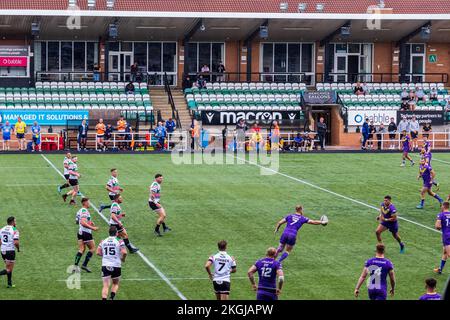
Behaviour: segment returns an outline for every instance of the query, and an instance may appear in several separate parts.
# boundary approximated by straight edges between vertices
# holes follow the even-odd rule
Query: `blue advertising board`
[[[13,124],[17,122],[17,118],[20,117],[28,125],[32,125],[33,122],[36,121],[41,125],[63,126],[67,124],[67,121],[80,121],[84,119],[88,119],[89,114],[88,110],[40,110],[28,109],[16,110],[0,109],[0,123],[4,123],[8,121]]]

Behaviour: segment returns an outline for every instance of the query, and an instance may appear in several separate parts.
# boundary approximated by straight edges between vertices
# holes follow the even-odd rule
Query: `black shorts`
[[[102,266],[102,278],[107,278],[116,279],[121,277],[121,268],[119,267],[114,267]]]
[[[115,195],[109,195],[110,200],[113,201],[115,197]]]
[[[222,281],[213,281],[213,285],[215,293],[218,294],[224,294],[229,295],[230,293],[230,282]]]
[[[154,202],[150,201],[149,202],[149,207],[154,211],[162,208],[163,207],[158,207]]]
[[[119,233],[123,231],[124,231],[125,227],[124,229],[123,224],[121,228],[118,224],[110,224],[110,228],[111,227],[113,226],[117,228],[117,232]]]
[[[78,184],[78,179],[69,179],[69,184],[72,186],[77,186]]]
[[[70,175],[68,174],[64,174],[64,178],[67,180],[69,180]]]
[[[97,134],[97,139],[103,139],[104,137],[104,135],[101,135]]]
[[[16,253],[14,250],[9,250],[11,251],[7,251],[3,252],[2,250],[2,256],[3,260],[13,262],[15,261],[15,257]]]
[[[25,135],[24,133],[17,133],[17,139],[24,139]]]
[[[82,240],[84,243],[89,242],[93,240],[93,237],[91,233],[83,232],[82,233],[82,234],[77,233],[77,236],[78,240]]]
[[[418,135],[417,131],[412,131],[410,132],[411,134],[411,138],[413,139],[417,139]]]
[[[80,133],[79,138],[82,139],[87,139],[87,135],[81,135]]]

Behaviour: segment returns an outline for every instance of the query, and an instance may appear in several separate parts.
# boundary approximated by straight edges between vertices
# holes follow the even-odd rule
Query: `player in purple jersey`
[[[422,148],[420,153],[421,155],[421,159],[424,159],[426,163],[430,165],[431,167],[432,155],[431,151],[429,148],[427,152],[425,147],[423,148]],[[439,184],[437,181],[435,175],[434,178],[432,180],[432,186],[433,184],[436,188],[435,187],[435,192],[439,191]]]
[[[423,145],[422,149],[426,150],[424,151],[427,152],[431,152],[431,143],[428,139],[428,135],[423,135]]]
[[[437,273],[441,274],[446,263],[447,259],[450,255],[450,215],[449,202],[444,202],[441,207],[441,211],[437,217],[436,224],[435,222],[435,227],[437,230],[441,230],[442,234],[443,249],[443,253],[440,265],[440,267],[433,270]]]
[[[354,293],[355,297],[359,296],[361,286],[369,274],[369,280],[367,284],[368,288],[368,295],[370,300],[387,300],[387,275],[390,279],[391,288],[390,293],[392,297],[394,295],[396,282],[395,279],[394,267],[391,261],[385,257],[385,246],[379,243],[376,247],[376,256],[366,261],[365,265],[356,286]]]
[[[256,261],[254,265],[251,266],[248,272],[248,277],[251,283],[253,290],[257,292],[257,300],[264,301],[271,301],[278,300],[278,297],[281,293],[284,281],[284,275],[281,263],[275,259],[276,252],[276,248],[269,248],[267,251],[266,257]],[[257,287],[254,277],[255,272],[258,272],[259,279]],[[277,276],[278,278],[278,287],[277,284]]]
[[[402,132],[402,136],[403,136],[401,144],[402,152],[402,162],[401,167],[405,167],[405,161],[407,158],[410,162],[412,167],[415,164],[411,157],[410,158],[409,153],[411,150],[411,138],[410,134],[405,131],[407,130],[403,130]]]
[[[426,300],[441,300],[441,295],[436,292],[436,288],[437,282],[435,279],[431,278],[425,280],[425,285],[426,293],[418,299],[423,301]]]
[[[400,237],[398,231],[399,227],[397,217],[397,208],[393,205],[391,196],[387,195],[384,199],[383,203],[381,203],[380,213],[376,220],[380,221],[380,222],[376,230],[376,236],[379,244],[383,244],[382,243],[381,235],[384,231],[389,230],[400,245],[400,253],[404,253],[405,246]]]
[[[419,172],[417,179],[423,178],[423,186],[421,190],[421,200],[420,204],[415,208],[420,209],[424,209],[425,195],[427,192],[428,194],[436,199],[442,204],[443,202],[442,198],[436,193],[435,194],[432,190],[433,181],[435,176],[435,173],[430,165],[426,163],[425,159],[422,159],[420,163]]]

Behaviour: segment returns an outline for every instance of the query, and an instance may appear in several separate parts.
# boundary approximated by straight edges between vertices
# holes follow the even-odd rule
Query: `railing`
[[[171,107],[172,111],[172,119],[175,119],[177,128],[181,130],[182,129],[178,111],[175,104],[172,94],[169,81],[168,82],[168,77],[166,73],[164,75],[164,87],[168,97],[168,101]]]
[[[344,132],[348,132],[348,109],[345,105],[343,101],[340,97],[338,93],[336,102],[340,105],[339,111],[340,115],[344,122]]]
[[[60,150],[60,134],[56,133],[41,133],[41,137],[40,139],[41,145],[41,149],[42,151],[42,146],[48,145],[50,149],[50,145],[55,145],[55,150]],[[19,141],[16,139],[13,139],[9,140],[9,146],[10,148],[14,146],[16,146],[16,150],[18,147]],[[28,133],[24,136],[27,142],[28,143],[32,141],[32,133]],[[4,140],[0,140],[1,148],[1,150],[6,151],[6,144]]]
[[[382,83],[387,83],[391,82],[396,83],[415,83],[419,82],[440,83],[448,83],[449,78],[447,73],[345,73],[334,72],[330,73],[315,73],[315,83],[351,82],[353,83],[357,82]]]
[[[402,150],[402,141],[400,133],[375,133],[372,140],[374,147],[373,149],[386,150]],[[420,149],[423,144],[423,136],[428,134],[428,141],[430,141],[432,149],[449,148],[450,146],[450,131],[444,131],[442,132],[437,132],[421,133],[421,138],[417,138],[417,144]],[[414,146],[415,143],[412,139],[412,145]],[[368,145],[366,143],[366,148]]]
[[[289,73],[277,72],[263,72],[251,73],[249,74],[245,72],[226,72],[222,73],[212,72],[200,72],[198,73],[188,73],[188,75],[193,82],[197,81],[198,77],[201,76],[208,82],[269,82],[282,83],[287,82],[313,84],[314,73],[293,72]],[[185,79],[187,75],[183,75],[183,79]],[[248,81],[248,76],[250,76],[250,81]]]

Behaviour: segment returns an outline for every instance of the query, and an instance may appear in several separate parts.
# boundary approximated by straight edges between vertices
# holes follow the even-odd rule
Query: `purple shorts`
[[[406,156],[408,155],[409,151],[409,149],[403,149],[403,155]]]
[[[429,181],[424,181],[423,183],[423,187],[426,188],[430,189],[432,188],[432,184],[431,180]]]
[[[381,222],[381,225],[387,228],[390,232],[394,234],[398,232],[399,228],[398,226],[398,222],[396,221],[394,222]]]
[[[369,288],[368,293],[368,295],[370,300],[387,300],[387,293],[386,291],[378,290],[370,290]]]
[[[258,288],[257,295],[257,300],[260,301],[274,301],[278,300],[278,296],[276,295],[275,291],[270,291],[259,289]]]
[[[287,234],[282,234],[282,235],[280,239],[280,243],[284,245],[288,245],[293,246],[296,244],[296,237],[295,235]]]
[[[450,237],[444,237],[442,238],[443,246],[450,246]]]

